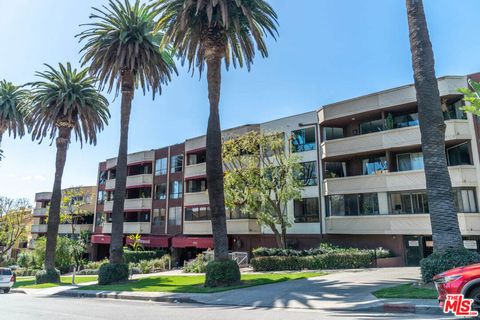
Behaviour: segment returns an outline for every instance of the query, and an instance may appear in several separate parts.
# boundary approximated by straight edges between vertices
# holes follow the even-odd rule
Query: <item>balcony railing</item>
[[[152,174],[143,174],[141,175],[127,176],[127,180],[126,185],[127,188],[139,186],[150,185],[154,184],[153,183],[153,178]],[[115,179],[110,179],[106,181],[106,187],[104,187],[108,190],[114,190],[115,188]]]
[[[47,225],[45,224],[41,224],[37,225],[32,225],[31,230],[32,233],[46,233],[47,231]]]
[[[377,174],[346,177],[340,178],[329,178],[324,180],[323,185],[324,195],[362,193],[399,191],[408,190],[426,190],[426,184],[424,170],[411,170],[413,171],[390,172],[379,173]],[[476,170],[474,166],[467,165],[449,167],[449,171],[453,187],[474,187],[477,185]]]
[[[151,223],[149,222],[124,222],[123,230],[124,234],[147,234],[151,233]],[[104,233],[111,233],[112,228],[112,224],[110,223],[104,223],[102,231]]]
[[[188,165],[185,168],[185,178],[194,177],[196,177],[206,175],[206,163],[198,163],[200,164]]]
[[[40,192],[42,193],[37,193],[35,196],[35,201],[47,201],[51,200],[52,192]]]
[[[326,158],[344,155],[368,152],[377,151],[386,149],[412,146],[421,144],[421,136],[419,126],[413,126],[376,132],[372,133],[325,141],[321,143],[322,158]],[[469,126],[468,120],[448,120],[444,122],[446,123],[445,141],[456,140],[465,140],[472,139]]]
[[[186,193],[184,195],[184,205],[187,206],[200,205],[209,204],[209,200],[208,191],[202,191],[204,192]]]
[[[227,220],[227,234],[261,234],[261,228],[256,219],[236,219],[234,220]],[[207,220],[201,221],[184,221],[183,226],[183,233],[193,235],[211,235],[212,233],[211,221]]]
[[[35,208],[33,211],[33,216],[36,217],[40,217],[47,216],[48,210],[47,212],[47,208]]]
[[[151,209],[152,205],[152,198],[141,198],[137,199],[126,199],[124,203],[124,210],[142,210]],[[112,211],[113,207],[113,201],[105,201],[104,206],[104,210],[107,211]]]
[[[139,163],[144,162],[150,161],[154,161],[155,157],[155,152],[153,151],[141,151],[143,152],[132,153],[134,154],[129,154],[127,157],[127,164]],[[117,162],[117,158],[111,158],[113,159],[108,159],[106,165],[107,169],[111,168],[116,166]]]

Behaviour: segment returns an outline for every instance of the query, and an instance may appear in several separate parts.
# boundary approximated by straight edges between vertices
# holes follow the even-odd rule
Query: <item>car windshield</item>
[[[0,276],[3,275],[12,275],[12,271],[9,269],[0,269]]]

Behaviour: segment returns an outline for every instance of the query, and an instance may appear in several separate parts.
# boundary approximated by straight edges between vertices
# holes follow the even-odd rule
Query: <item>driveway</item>
[[[193,300],[210,305],[227,305],[281,308],[316,309],[331,310],[355,310],[372,306],[379,301],[370,293],[381,288],[393,285],[420,280],[420,269],[416,267],[404,267],[402,268],[389,268],[354,270],[333,272],[325,276],[254,287],[211,294],[198,294],[190,295]]]

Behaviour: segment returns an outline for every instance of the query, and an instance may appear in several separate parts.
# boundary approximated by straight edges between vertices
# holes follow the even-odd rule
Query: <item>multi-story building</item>
[[[322,161],[325,222],[323,231],[328,240],[344,244],[371,247],[383,246],[392,249],[397,255],[405,257],[406,264],[418,264],[420,259],[432,252],[431,228],[425,178],[415,90],[413,84],[327,105],[318,111],[321,135],[320,144]],[[450,76],[438,79],[445,124],[445,148],[460,226],[467,248],[476,249],[480,233],[480,217],[477,205],[480,169],[478,143],[479,132],[477,118],[460,110],[463,96],[456,89],[467,86],[467,76]]]
[[[171,246],[171,238],[182,233],[183,191],[184,151],[184,143],[158,149],[129,154],[127,160],[127,185],[124,212],[124,235],[141,234],[143,246],[147,248],[167,248]],[[109,246],[111,239],[111,218],[115,185],[116,167],[116,157],[99,164],[98,177],[98,198],[96,206],[95,233],[91,238],[94,245],[94,257],[98,259],[108,256]],[[130,239],[125,237],[126,245]]]
[[[292,247],[305,248],[318,246],[320,242],[327,241],[348,246],[376,248],[381,246],[392,250],[400,259],[400,264],[417,264],[420,259],[430,253],[433,247],[417,110],[415,89],[413,84],[323,106],[318,110],[258,124],[246,125],[222,131],[223,139],[229,139],[250,131],[275,132],[284,135],[286,151],[297,155],[309,177],[302,192],[302,199],[288,202],[287,211],[292,225],[288,229],[287,244]],[[175,248],[185,259],[213,245],[206,172],[206,137],[189,138],[182,144],[129,155],[124,231],[125,235],[138,233],[143,235],[142,240],[147,248]],[[476,117],[462,112],[463,97],[456,89],[467,86],[467,76],[451,76],[438,79],[446,128],[445,148],[461,228],[466,247],[477,250],[480,237],[480,217],[478,207],[480,172],[479,154],[480,128]],[[113,202],[116,158],[99,164],[98,201],[96,207],[96,227],[92,242],[97,246],[97,259],[108,255],[111,229],[111,213]],[[259,224],[255,217],[226,209],[230,250],[247,251],[259,246],[275,246],[272,230]]]
[[[59,236],[65,236],[78,235],[83,231],[93,231],[94,212],[96,200],[96,186],[80,186],[82,187],[67,188],[62,190],[62,195],[69,193],[69,198],[72,198],[72,201],[81,201],[82,205],[75,207],[75,211],[79,212],[72,212],[76,217],[73,221],[73,226],[71,218],[69,221],[61,221],[59,228]],[[35,194],[35,205],[33,211],[33,223],[31,227],[32,239],[31,245],[33,248],[35,239],[47,233],[47,227],[48,207],[49,209],[52,193],[50,192],[40,192]],[[66,206],[62,210],[62,214],[72,214]]]

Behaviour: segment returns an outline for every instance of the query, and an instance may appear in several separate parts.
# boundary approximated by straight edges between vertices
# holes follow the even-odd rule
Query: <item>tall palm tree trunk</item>
[[[445,125],[442,113],[438,85],[434,67],[434,57],[427,26],[422,0],[406,0],[410,42],[420,125],[422,148],[424,162],[426,181],[434,250],[441,251],[447,248],[461,248],[463,245],[453,198],[452,188],[446,160],[445,147]]]
[[[206,139],[206,167],[208,191],[211,214],[212,231],[214,240],[214,255],[216,260],[223,260],[228,259],[228,244],[224,194],[224,184],[222,154],[222,143],[219,113],[219,107],[221,80],[221,56],[215,53],[210,55],[207,61],[207,70],[208,94],[210,105],[210,111]]]
[[[124,211],[124,204],[126,193],[127,165],[128,143],[128,136],[131,108],[134,90],[133,73],[125,69],[122,73],[122,80],[121,121],[121,127],[120,142],[117,160],[116,172],[116,176],[112,214],[112,229],[110,251],[110,263],[115,264],[123,263],[123,233]]]
[[[60,126],[58,136],[56,140],[56,145],[57,149],[56,156],[56,167],[55,176],[51,200],[48,216],[47,237],[45,259],[45,270],[55,269],[55,259],[57,239],[60,220],[60,212],[62,195],[61,186],[64,169],[66,161],[67,151],[70,140],[71,132],[71,128],[67,126]]]

